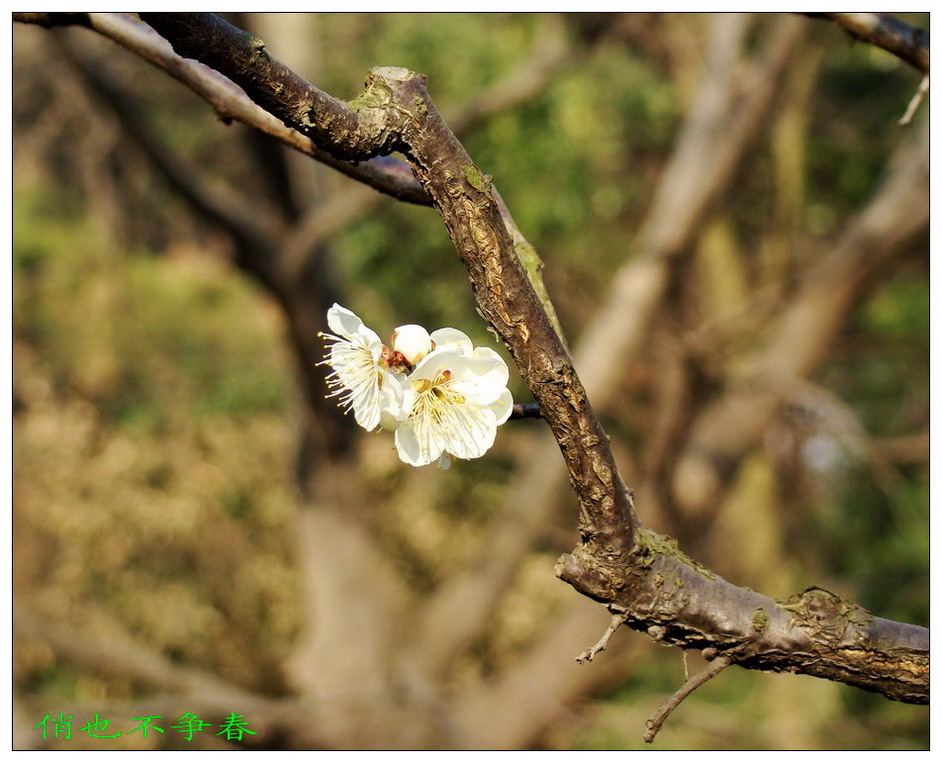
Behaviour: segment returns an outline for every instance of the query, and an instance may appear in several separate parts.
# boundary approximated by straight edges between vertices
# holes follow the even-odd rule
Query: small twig
[[[627,613],[623,612],[614,614],[606,630],[596,644],[588,648],[575,658],[576,662],[581,663],[592,661],[597,654],[605,649],[609,640],[619,626],[623,624],[627,617]]]
[[[903,126],[909,124],[919,106],[924,99],[929,89],[929,77],[928,75],[923,78],[917,91],[911,100],[903,117],[899,120],[898,125]]]
[[[724,669],[733,664],[733,660],[727,656],[720,656],[715,659],[705,670],[689,679],[667,700],[655,714],[646,721],[646,730],[643,737],[645,742],[650,743],[654,740],[667,718],[685,698],[700,686],[719,674]]]
[[[514,404],[509,419],[538,418],[542,418],[542,413],[539,404],[535,403],[528,403],[524,404]]]

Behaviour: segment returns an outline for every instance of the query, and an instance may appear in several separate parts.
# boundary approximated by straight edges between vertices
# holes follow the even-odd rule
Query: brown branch
[[[604,431],[592,410],[568,353],[535,292],[517,254],[492,193],[490,180],[479,170],[444,123],[428,96],[424,77],[399,68],[375,68],[367,76],[367,91],[349,104],[333,99],[290,73],[259,46],[258,41],[209,14],[143,14],[144,18],[168,38],[179,54],[212,64],[292,127],[306,131],[315,143],[348,159],[362,160],[397,149],[407,155],[414,172],[434,201],[469,272],[481,313],[502,337],[562,448],[581,505],[580,528],[584,538],[614,564],[632,548],[631,529],[636,523],[630,495],[620,478]],[[283,105],[278,93],[286,92]]]
[[[514,404],[510,418],[513,419],[536,418],[543,418],[538,404],[529,404]]]
[[[659,642],[684,648],[713,648],[723,653],[736,649],[736,662],[746,668],[801,673],[846,683],[902,702],[928,704],[928,629],[875,617],[855,604],[822,589],[812,588],[781,602],[745,588],[737,588],[682,554],[673,540],[644,529],[638,535],[639,549],[631,564],[631,572],[622,577],[622,585],[608,603],[611,608],[628,612],[627,625],[640,631],[658,627]],[[595,569],[595,562],[578,548],[572,555],[564,555],[557,567],[557,574],[593,598],[601,599],[613,589],[610,580],[595,584],[594,577],[585,573]]]
[[[739,86],[739,38],[746,30],[739,17],[715,17],[709,55],[703,66],[705,82],[687,116],[678,143],[659,184],[654,201],[642,227],[635,255],[615,274],[613,287],[576,347],[576,365],[596,405],[604,405],[618,393],[619,369],[640,350],[648,318],[654,312],[667,283],[671,259],[687,247],[706,208],[729,182],[745,150],[774,101],[779,80],[805,24],[801,20],[784,17],[773,27],[763,47],[766,51],[751,85],[736,102],[734,94]],[[545,527],[545,520],[565,491],[565,470],[551,468],[558,444],[548,439],[536,442],[524,471],[509,489],[505,504],[482,541],[474,563],[434,594],[419,621],[417,643],[421,645],[421,658],[441,669],[460,646],[470,644],[514,575],[518,562]],[[546,296],[543,307],[552,305]],[[434,646],[425,647],[434,637]]]
[[[178,54],[186,58],[194,58],[225,75],[243,89],[251,100],[292,128],[310,138],[315,145],[336,157],[353,162],[365,161],[376,156],[385,156],[400,148],[401,142],[397,128],[407,114],[400,113],[400,119],[386,120],[369,107],[383,101],[383,83],[374,79],[358,101],[347,103],[312,86],[268,53],[262,40],[231,25],[214,13],[141,13],[141,18],[171,43]]]
[[[624,624],[627,618],[627,613],[619,611],[613,614],[609,624],[602,636],[595,644],[585,650],[578,656],[574,659],[578,663],[591,662],[598,653],[605,650],[612,636],[619,627]]]
[[[406,163],[389,157],[378,157],[356,164],[341,160],[314,145],[310,138],[291,128],[250,100],[242,90],[226,77],[196,61],[175,54],[165,40],[131,14],[117,13],[13,13],[13,20],[22,23],[37,24],[47,28],[70,25],[87,27],[112,40],[166,72],[209,102],[223,121],[235,120],[260,130],[302,153],[306,154],[346,175],[399,200],[429,206],[432,201],[418,183]]]
[[[712,663],[700,673],[686,681],[684,685],[678,689],[658,711],[646,721],[646,730],[643,737],[645,742],[652,743],[666,720],[669,716],[689,694],[733,664],[733,660],[725,655],[714,659]]]
[[[565,43],[558,31],[554,28],[549,31],[549,45],[541,41],[526,61],[505,77],[479,93],[468,103],[445,115],[445,120],[456,134],[461,134],[497,113],[510,109],[540,93],[560,68],[574,57],[576,51]],[[295,273],[308,266],[310,254],[318,244],[376,208],[383,198],[360,187],[353,186],[336,195],[321,207],[312,207],[283,245],[278,257],[287,275]],[[505,221],[517,241],[516,227],[513,223],[509,211],[502,207]],[[539,292],[542,281],[541,277],[534,285]],[[431,199],[422,192],[426,203],[431,204]]]
[[[924,74],[929,75],[929,34],[922,29],[913,27],[886,13],[807,13],[808,16],[828,19],[839,25],[855,38],[886,50]]]
[[[922,102],[927,94],[929,89],[929,78],[927,74],[922,80],[919,87],[908,105],[904,114],[900,119],[898,123],[901,127],[910,124],[919,106]]]

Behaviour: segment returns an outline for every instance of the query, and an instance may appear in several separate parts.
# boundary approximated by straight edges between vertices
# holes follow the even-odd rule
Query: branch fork
[[[575,660],[579,664],[592,661],[597,654],[605,649],[610,639],[617,629],[626,621],[628,614],[626,611],[613,611],[612,617],[608,627],[597,643],[583,651]],[[609,609],[618,610],[613,607]]]

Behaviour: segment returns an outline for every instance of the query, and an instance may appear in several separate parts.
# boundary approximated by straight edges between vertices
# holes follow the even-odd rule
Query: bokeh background
[[[127,732],[133,716],[196,713],[217,724],[228,712],[243,713],[258,735],[236,747],[640,749],[644,721],[701,661],[623,629],[591,666],[572,659],[603,632],[608,614],[553,577],[554,560],[576,543],[576,507],[554,444],[540,421],[509,422],[486,457],[441,471],[398,463],[388,435],[362,433],[323,396],[320,331],[335,299],[384,335],[401,323],[456,327],[493,346],[441,221],[433,210],[388,199],[236,123],[226,125],[196,94],[90,29],[14,25],[14,445],[15,741],[18,748],[192,749],[234,746],[204,732],[188,743],[170,734],[96,741],[78,729],[97,712]],[[883,50],[853,41],[831,22],[784,15],[586,14],[231,14],[229,20],[262,36],[272,54],[333,96],[353,98],[370,65],[399,65],[428,74],[431,94],[477,164],[493,178],[521,230],[543,258],[545,281],[643,520],[728,579],[780,599],[819,584],[885,617],[928,625],[928,220],[925,179],[912,168],[925,162],[927,106],[905,128],[897,125],[922,76]],[[928,711],[818,679],[729,670],[693,694],[669,720],[655,749],[920,749],[928,746]],[[33,724],[59,712],[75,715],[73,738],[43,739]],[[928,15],[905,14],[904,20],[928,30]],[[515,400],[532,400],[515,376]]]

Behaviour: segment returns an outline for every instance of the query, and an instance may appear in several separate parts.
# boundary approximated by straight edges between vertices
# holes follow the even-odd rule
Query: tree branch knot
[[[813,641],[822,645],[831,646],[844,642],[856,640],[856,634],[873,620],[872,614],[855,603],[824,589],[816,587],[809,587],[800,593],[780,602],[782,608],[792,614],[794,624],[808,631]]]

